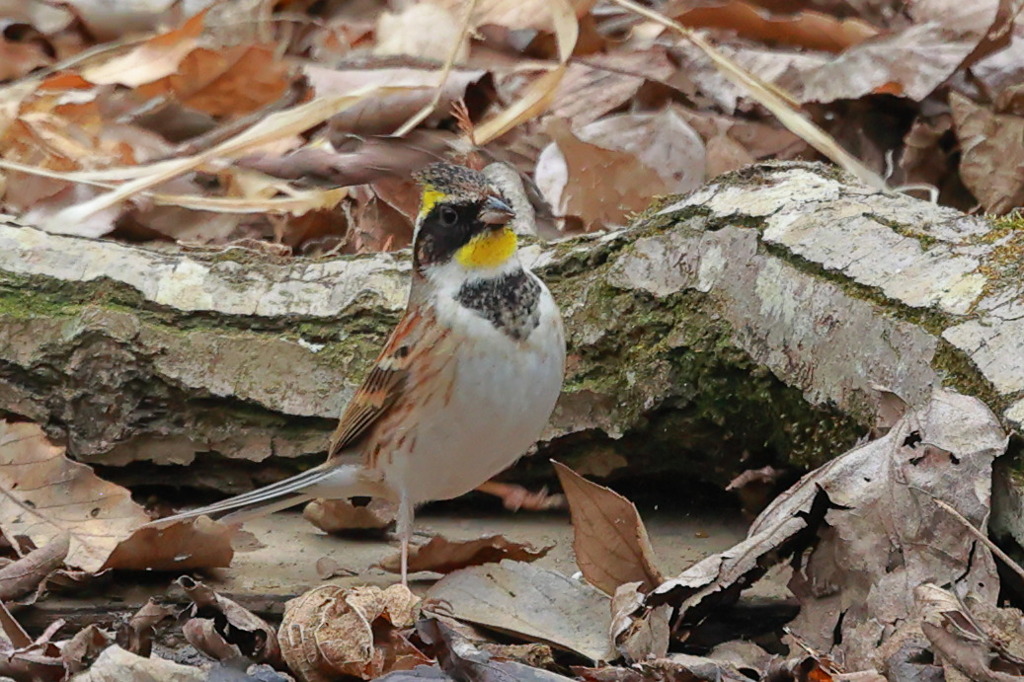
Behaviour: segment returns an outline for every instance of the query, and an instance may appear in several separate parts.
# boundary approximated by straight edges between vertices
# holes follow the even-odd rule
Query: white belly
[[[563,380],[565,347],[560,314],[546,289],[542,297],[540,323],[525,341],[517,342],[478,317],[457,320],[469,330],[466,340],[452,348],[453,360],[450,364],[454,385],[449,403],[436,400],[417,423],[415,439],[409,439],[406,453],[394,453],[384,468],[387,482],[414,503],[453,498],[470,491],[510,466],[534,443],[547,423],[560,392]],[[441,308],[440,315],[475,316],[471,311]]]

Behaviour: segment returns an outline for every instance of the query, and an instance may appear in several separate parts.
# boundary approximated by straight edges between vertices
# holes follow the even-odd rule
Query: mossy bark
[[[916,403],[941,384],[983,399],[1012,427],[1024,418],[1024,354],[1004,337],[1018,323],[1011,310],[1022,305],[1019,283],[1008,280],[1005,250],[1019,241],[1017,231],[904,197],[875,194],[820,166],[779,163],[725,176],[689,197],[661,198],[626,231],[523,248],[523,256],[550,285],[565,314],[570,347],[565,390],[539,449],[597,474],[623,470],[680,473],[678,481],[721,484],[746,467],[788,462],[811,466],[843,451],[876,420],[880,386]],[[119,467],[123,479],[153,482],[156,469],[174,473],[166,479],[236,491],[316,460],[340,411],[403,307],[409,259],[402,253],[327,260],[283,259],[235,249],[219,252],[161,250],[54,235],[0,221],[0,411],[39,421],[80,460]],[[526,459],[521,470],[545,468],[546,457]]]

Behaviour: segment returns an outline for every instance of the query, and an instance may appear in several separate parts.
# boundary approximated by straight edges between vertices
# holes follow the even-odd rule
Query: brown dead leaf
[[[567,119],[575,129],[594,121],[624,105],[634,98],[641,86],[650,80],[664,82],[672,77],[676,70],[664,47],[657,46],[642,52],[616,52],[604,55],[590,57],[582,61],[573,61],[569,66],[554,95],[550,110],[551,115]]]
[[[670,625],[671,607],[665,605],[653,608],[645,606],[645,594],[641,591],[644,583],[638,582],[620,584],[612,598],[611,607],[612,617],[610,629],[610,636],[616,647],[629,662],[643,661],[653,658],[661,658],[667,655],[670,636]]]
[[[177,72],[182,62],[198,45],[198,38],[202,32],[206,13],[205,9],[187,20],[181,27],[153,37],[126,53],[109,60],[88,66],[82,70],[81,75],[87,80],[96,84],[118,84],[134,87],[168,77]]]
[[[954,0],[919,0],[909,9],[914,22],[904,29],[855,45],[830,62],[802,76],[801,102],[830,102],[840,99],[856,99],[869,94],[892,94],[920,102],[960,69],[995,49],[997,44],[990,37],[1002,36],[1000,40],[1008,40],[1007,30],[1020,7],[1018,0],[982,0],[967,3]]]
[[[532,641],[542,641],[579,654],[591,660],[608,661],[618,656],[609,639],[610,615],[610,598],[591,586],[535,564],[505,560],[496,565],[470,567],[450,574],[439,581],[428,590],[426,598],[444,604],[455,618]]]
[[[1008,115],[998,115],[956,93],[950,93],[950,103],[961,150],[960,176],[966,186],[980,202],[987,212],[1002,215],[1024,204],[1024,143],[1024,118]]]
[[[471,141],[475,146],[482,146],[502,136],[524,123],[540,116],[548,110],[554,98],[556,90],[567,69],[563,66],[544,73],[533,80],[519,93],[519,97],[513,104],[481,122],[474,128]]]
[[[385,91],[363,101],[332,117],[329,125],[332,134],[389,135],[432,100],[439,81],[440,71],[436,69],[421,69],[409,67],[384,67],[372,62],[359,69],[331,69],[316,65],[305,65],[303,72],[317,96],[344,95],[375,84],[407,88],[403,91]],[[444,84],[441,98],[432,115],[423,123],[433,125],[446,116],[453,102],[465,97],[468,87],[482,82],[486,75],[485,70],[456,68],[450,72]]]
[[[65,678],[65,669],[58,647],[50,641],[53,634],[65,624],[62,619],[55,620],[35,641],[30,637],[6,607],[3,601],[0,601],[0,666],[0,676],[9,676],[15,679],[45,682],[57,682]]]
[[[980,619],[952,593],[932,583],[923,583],[915,588],[914,593],[917,606],[921,614],[921,627],[946,671],[946,680],[954,680],[959,672],[974,682],[1010,682],[1024,677],[1024,633],[1020,611],[1015,609],[1000,610],[991,604],[984,604],[983,611],[988,617],[1004,620],[1011,628],[998,628],[994,622]]]
[[[107,633],[94,624],[90,624],[78,632],[66,643],[61,648],[61,657],[68,673],[74,674],[86,669],[94,663],[102,651],[106,649],[112,642]]]
[[[151,597],[126,623],[122,623],[117,629],[116,638],[116,643],[125,650],[144,657],[150,656],[157,625],[164,620],[175,617],[177,609],[172,606],[159,604]]]
[[[413,222],[390,204],[379,197],[374,190],[374,186],[365,186],[352,190],[357,204],[351,213],[352,223],[347,237],[348,241],[346,253],[372,253],[398,250],[411,244],[413,233]]]
[[[277,57],[273,47],[261,45],[241,45],[233,47],[217,49],[198,47],[183,58],[174,74],[140,85],[135,91],[144,98],[173,97],[189,108],[215,116],[227,117],[244,115],[275,102],[285,93],[289,85],[289,68]]]
[[[373,50],[374,55],[401,55],[432,60],[441,63],[446,62],[455,42],[460,41],[454,60],[457,64],[465,62],[469,54],[469,36],[460,34],[461,19],[466,10],[461,6],[446,8],[430,2],[409,5],[397,12],[383,11],[377,19],[376,40]],[[429,26],[432,30],[423,30]]]
[[[70,548],[66,560],[67,565],[94,572],[109,568],[119,568],[171,570],[228,565],[232,556],[230,542],[231,528],[216,522],[197,524],[176,524],[165,529],[138,528],[150,520],[143,508],[132,501],[128,490],[98,478],[88,466],[66,459],[63,448],[49,444],[38,424],[0,422],[0,529],[9,537],[24,535],[39,547],[66,533],[70,535]]]
[[[679,606],[682,622],[693,623],[758,578],[771,564],[795,553],[798,558],[789,587],[802,603],[800,613],[790,625],[793,632],[823,654],[844,660],[847,668],[870,669],[877,649],[900,626],[914,624],[913,586],[931,579],[974,590],[982,600],[993,604],[999,587],[991,553],[931,499],[943,499],[978,527],[988,518],[992,460],[1005,450],[1006,438],[995,415],[978,400],[938,389],[927,405],[904,416],[887,435],[852,450],[811,473],[775,500],[755,521],[744,541],[727,551],[704,559],[654,590],[648,603],[669,601]]]
[[[751,162],[745,159],[757,160],[766,158],[787,159],[799,158],[808,148],[808,144],[788,130],[770,124],[707,112],[702,112],[682,107],[675,107],[675,111],[706,140],[707,152],[707,174],[709,178],[724,172],[737,169]]]
[[[336,533],[351,530],[373,530],[384,529],[392,524],[397,514],[397,506],[383,499],[375,498],[365,505],[356,506],[347,500],[335,500],[315,499],[303,509],[303,517],[315,526],[329,533]]]
[[[709,3],[701,3],[695,7],[693,2],[681,2],[677,0],[661,11],[689,28],[716,28],[734,31],[741,37],[756,41],[838,53],[878,35],[878,28],[857,18],[839,19],[817,11],[807,10],[785,15],[772,15],[763,8],[741,0],[719,0]]]
[[[628,500],[612,490],[588,481],[558,462],[552,462],[569,503],[574,532],[573,547],[577,563],[587,581],[609,595],[615,594],[620,585],[635,582],[642,583],[642,592],[648,592],[662,582],[663,578],[655,563],[655,556],[645,527],[634,505]]]
[[[37,592],[48,576],[62,565],[70,549],[70,536],[64,533],[55,537],[43,547],[33,550],[20,559],[9,564],[0,569],[0,601],[11,602],[31,593]]]
[[[301,180],[304,185],[325,186],[344,186],[368,184],[391,178],[405,178],[429,163],[445,158],[455,137],[443,131],[415,131],[404,137],[354,135],[331,129],[330,134],[334,150],[305,146],[283,155],[265,153],[244,157],[238,161],[238,165],[256,169],[275,177]],[[405,185],[406,201],[412,185]],[[413,198],[418,201],[418,194],[412,191]],[[416,211],[412,211],[411,216],[415,217]]]
[[[412,626],[418,612],[419,599],[403,585],[393,585],[383,590],[372,585],[345,589],[332,585],[324,585],[287,602],[280,630],[282,653],[290,669],[304,682],[328,682],[342,676],[352,676],[362,679],[374,679],[392,671],[408,670],[431,661],[407,640],[401,631]]]
[[[556,31],[552,14],[552,3],[548,0],[478,0],[472,16],[472,26],[477,27],[487,25],[500,26],[511,30],[530,29],[552,33]],[[581,17],[588,13],[591,7],[595,4],[595,0],[562,0],[576,17]],[[454,10],[465,5],[461,0],[435,0],[437,4]]]
[[[479,649],[441,621],[434,618],[426,618],[417,623],[416,630],[421,640],[428,645],[441,668],[447,673],[450,679],[478,682],[503,682],[513,680],[521,682],[571,682],[569,678],[516,661],[506,660]]]
[[[182,576],[177,581],[193,602],[189,612],[190,618],[182,628],[188,642],[197,649],[217,660],[233,660],[241,656],[260,662],[266,662],[279,665],[282,660],[281,650],[275,630],[266,622],[232,600],[218,594],[211,588],[186,576]]]
[[[530,562],[544,557],[554,545],[544,546],[538,550],[528,543],[519,543],[511,541],[501,535],[490,535],[472,540],[452,541],[440,536],[433,537],[428,543],[412,548],[409,554],[408,569],[410,573],[421,571],[429,571],[446,574],[466,567],[498,562],[505,560]],[[382,561],[379,566],[387,571],[394,573],[400,572],[401,554],[395,554]]]
[[[560,119],[549,119],[547,130],[554,140],[554,144],[545,149],[538,160],[536,172],[537,185],[558,215],[578,218],[587,232],[625,224],[627,216],[646,207],[653,197],[667,192],[667,187],[657,173],[642,163],[635,154],[609,149],[582,141],[570,129],[567,123]]]
[[[667,192],[684,194],[692,191],[703,184],[706,171],[706,156],[703,141],[697,133],[672,106],[656,114],[620,114],[606,117],[580,128],[576,134],[582,141],[608,149],[626,152],[635,156],[646,168],[654,171],[661,178]]]
[[[207,678],[207,673],[199,668],[180,664],[159,657],[145,658],[128,652],[115,644],[104,650],[91,667],[74,678],[76,682],[164,682],[204,682]]]

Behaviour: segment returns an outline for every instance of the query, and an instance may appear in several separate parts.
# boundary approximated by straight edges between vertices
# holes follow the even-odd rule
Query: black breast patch
[[[498,329],[517,341],[524,341],[539,323],[539,303],[541,291],[541,285],[521,268],[496,278],[478,279],[469,281],[462,285],[455,298],[461,304],[489,321]]]

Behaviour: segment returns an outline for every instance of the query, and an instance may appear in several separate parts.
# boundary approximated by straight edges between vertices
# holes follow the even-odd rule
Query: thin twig
[[[1008,566],[1024,580],[1024,569],[1011,558],[990,539],[954,508],[947,503],[932,496],[932,500],[939,506],[961,523],[966,529],[984,544],[997,556],[1005,562]]]
[[[476,7],[478,0],[469,0],[457,37],[452,46],[445,63],[440,73],[440,81],[430,102],[422,108],[402,125],[393,135],[401,138],[415,128],[435,110],[443,95],[445,86],[456,59],[461,45],[468,36],[471,19]]]

